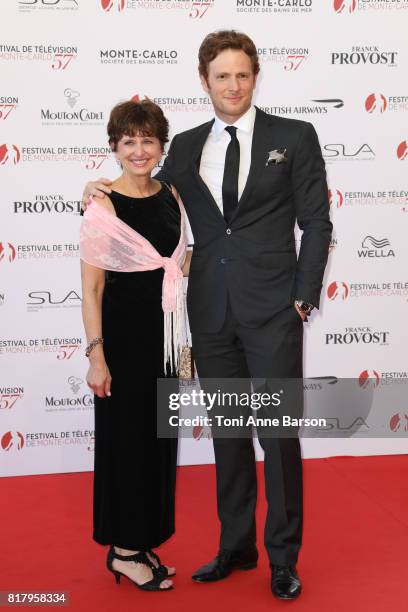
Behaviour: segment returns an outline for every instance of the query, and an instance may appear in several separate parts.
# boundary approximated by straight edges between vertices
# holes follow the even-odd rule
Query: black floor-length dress
[[[163,359],[163,313],[161,304],[163,269],[150,271],[129,273],[119,272],[107,272],[102,306],[102,328],[105,356],[112,378],[111,397],[101,399],[95,396],[95,460],[94,483],[94,539],[101,544],[111,544],[131,550],[147,550],[158,546],[170,537],[174,531],[174,506],[177,440],[156,438],[156,379],[164,376]],[[155,195],[143,198],[132,198],[113,191],[110,196],[118,217],[146,238],[162,256],[170,257],[177,245],[180,235],[180,210],[177,202],[168,187],[162,183],[161,190]]]

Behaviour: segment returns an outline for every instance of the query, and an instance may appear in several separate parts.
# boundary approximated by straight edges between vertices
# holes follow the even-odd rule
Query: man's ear
[[[205,79],[204,75],[200,74],[199,76],[202,87],[207,94],[208,94],[210,89],[206,77]]]

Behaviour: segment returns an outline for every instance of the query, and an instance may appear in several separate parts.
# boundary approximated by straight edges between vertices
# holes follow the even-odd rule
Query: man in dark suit
[[[194,247],[190,271],[187,301],[194,355],[199,378],[302,378],[303,321],[318,304],[331,235],[325,167],[315,130],[310,123],[268,115],[251,105],[259,66],[255,44],[246,35],[233,31],[222,31],[207,35],[199,50],[199,71],[203,88],[211,98],[215,113],[214,120],[174,136],[162,170],[157,176],[175,185],[185,205],[194,237]],[[249,569],[256,567],[258,555],[255,543],[255,510],[257,490],[254,449],[251,438],[214,438],[217,481],[218,512],[221,524],[220,549],[214,560],[192,575],[196,582],[209,582],[225,578],[235,569]],[[301,593],[301,586],[296,567],[302,532],[302,471],[300,447],[298,437],[260,438],[265,453],[264,468],[268,511],[265,529],[265,543],[272,570],[272,592],[281,599],[293,599]],[[109,180],[87,185],[84,198],[108,190]],[[294,232],[295,220],[303,232],[300,251],[296,257]]]

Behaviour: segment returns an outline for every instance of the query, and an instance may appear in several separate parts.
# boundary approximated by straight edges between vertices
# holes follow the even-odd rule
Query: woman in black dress
[[[81,261],[83,292],[83,317],[87,340],[90,365],[86,380],[95,393],[94,537],[97,543],[110,545],[107,562],[108,569],[113,572],[118,583],[123,574],[144,590],[171,590],[174,569],[162,565],[154,550],[174,533],[174,506],[177,440],[156,438],[156,378],[173,374],[163,367],[164,343],[162,299],[163,269],[139,272],[108,272]],[[95,201],[147,239],[161,256],[169,258],[180,240],[181,211],[172,187],[152,178],[151,173],[162,156],[164,144],[168,141],[168,124],[160,108],[150,100],[139,102],[130,101],[118,105],[112,110],[108,126],[109,142],[122,168],[122,174],[113,184],[110,196]]]

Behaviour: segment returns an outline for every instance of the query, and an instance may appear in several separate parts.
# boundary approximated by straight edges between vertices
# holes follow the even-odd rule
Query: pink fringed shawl
[[[120,272],[140,272],[164,268],[164,275],[162,289],[162,306],[164,314],[164,364],[165,372],[167,363],[178,372],[181,347],[187,344],[187,332],[185,324],[183,288],[183,274],[181,268],[185,258],[187,242],[183,204],[178,197],[181,215],[181,229],[179,242],[170,258],[161,256],[148,240],[117,217],[91,199],[84,215],[80,231],[80,256],[82,260],[91,265],[106,270]]]

